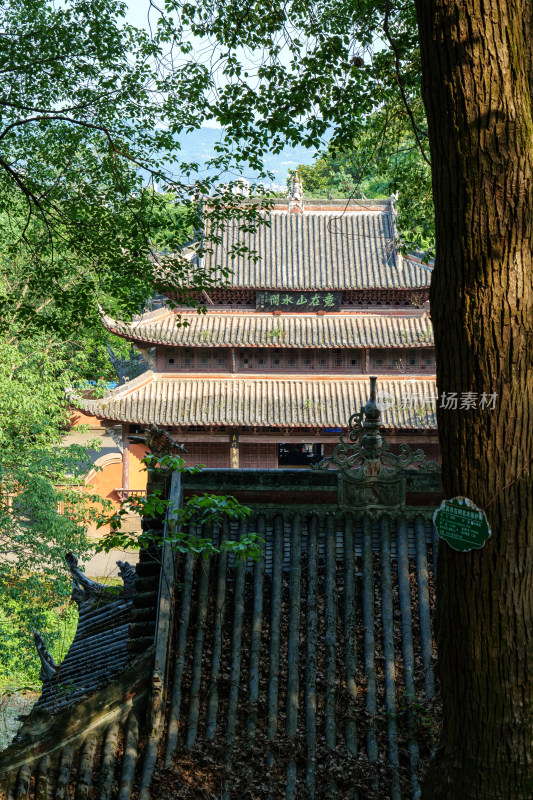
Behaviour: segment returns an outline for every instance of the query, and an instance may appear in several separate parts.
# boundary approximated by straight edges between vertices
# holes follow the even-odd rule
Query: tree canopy
[[[200,197],[208,194],[215,220],[235,212],[235,198],[228,187],[217,188],[217,172],[231,164],[231,156],[216,155],[210,176],[198,176],[198,165],[181,164],[178,133],[199,127],[204,117],[203,92],[209,72],[192,57],[190,43],[177,35],[135,28],[125,21],[126,5],[115,0],[66,0],[17,0],[0,4],[0,72],[4,78],[0,92],[0,440],[0,590],[5,601],[15,603],[21,628],[14,638],[18,648],[33,626],[43,629],[47,611],[68,594],[63,558],[65,549],[87,554],[86,523],[98,511],[98,501],[81,488],[87,468],[87,449],[79,446],[63,447],[63,435],[69,424],[67,389],[114,379],[105,348],[110,338],[99,321],[99,304],[112,314],[125,317],[142,310],[149,297],[170,288],[180,297],[210,285],[210,276],[178,254],[199,224]],[[1,660],[9,662],[14,648],[11,625]],[[121,340],[113,347],[125,349]]]

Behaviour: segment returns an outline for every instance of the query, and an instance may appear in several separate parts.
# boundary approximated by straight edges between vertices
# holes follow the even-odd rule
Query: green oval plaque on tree
[[[482,548],[491,533],[486,514],[467,498],[458,496],[448,500],[444,500],[433,516],[433,521],[437,530],[439,537],[443,539],[455,550],[464,552]]]

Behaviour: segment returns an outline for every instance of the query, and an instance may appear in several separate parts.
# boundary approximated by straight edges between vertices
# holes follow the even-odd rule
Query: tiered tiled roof
[[[216,377],[206,376],[182,377],[159,375],[151,371],[110,392],[104,399],[82,399],[81,405],[87,412],[103,418],[126,422],[174,426],[192,425],[282,427],[345,427],[350,416],[366,403],[368,375],[355,378],[326,377],[309,379],[278,377]],[[435,429],[435,381],[430,379],[383,379],[378,380],[378,391],[386,392],[391,404],[382,411],[383,426],[387,428],[410,429]]]
[[[123,323],[104,316],[104,323],[110,331],[131,340],[153,344],[194,347],[260,347],[271,346],[289,348],[349,348],[426,347],[434,345],[432,324],[428,316],[422,313],[398,316],[364,313],[331,314],[322,316],[314,314],[284,314],[277,316],[262,313],[225,313],[209,312],[205,314],[178,312],[165,309],[149,313],[130,323]]]
[[[297,214],[275,209],[265,215],[265,224],[241,229],[239,219],[225,223],[217,241],[206,227],[204,266],[212,273],[217,268],[230,269],[229,288],[250,291],[271,289],[305,291],[427,289],[432,271],[420,263],[403,258],[397,253],[392,209],[388,201],[372,201],[372,205],[322,207]],[[81,404],[86,411],[106,419],[142,424],[152,423],[174,427],[198,426],[275,427],[345,427],[350,416],[365,403],[365,376],[351,377],[326,374],[292,378],[274,374],[186,374],[147,372],[98,400],[86,399]],[[389,314],[354,311],[330,311],[320,314],[290,312],[274,314],[253,309],[221,313],[219,309],[200,314],[163,308],[125,324],[104,316],[104,324],[111,331],[143,346],[158,345],[207,348],[253,347],[314,348],[424,348],[434,346],[432,326],[427,313],[412,308]],[[384,427],[403,429],[434,429],[434,380],[398,378],[381,380],[380,387],[390,395],[390,406],[384,410]],[[405,395],[419,397],[416,409],[405,399]],[[187,249],[193,262],[195,247]]]
[[[211,273],[222,267],[232,271],[228,279],[229,286],[268,289],[314,290],[423,288],[429,286],[431,271],[419,264],[400,258],[396,250],[390,209],[387,205],[377,210],[341,208],[337,211],[314,211],[292,214],[277,210],[265,215],[265,224],[259,224],[254,231],[241,230],[242,220],[234,219],[212,235],[220,240],[208,246],[211,251],[205,253],[204,264]],[[211,233],[208,226],[206,240],[208,245]],[[244,247],[249,251],[236,253]]]

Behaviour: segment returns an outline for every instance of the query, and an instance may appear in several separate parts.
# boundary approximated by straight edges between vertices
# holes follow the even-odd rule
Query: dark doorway
[[[323,456],[323,446],[320,444],[303,444],[297,443],[293,444],[283,443],[279,444],[278,462],[279,466],[308,467],[319,462]]]

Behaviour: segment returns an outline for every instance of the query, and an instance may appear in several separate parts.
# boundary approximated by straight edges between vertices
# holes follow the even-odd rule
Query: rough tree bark
[[[446,497],[464,494],[486,510],[493,535],[480,551],[459,554],[443,543],[439,551],[437,633],[445,725],[440,747],[426,778],[423,797],[433,800],[530,800],[533,795],[533,709],[531,685],[533,662],[533,462],[526,466],[533,455],[533,280],[532,255],[533,189],[532,49],[532,2],[524,0],[416,0],[423,68],[423,94],[428,116],[436,216],[437,257],[430,294],[437,353],[437,385],[440,392],[498,393],[495,410],[437,410],[443,462],[443,484]]]

